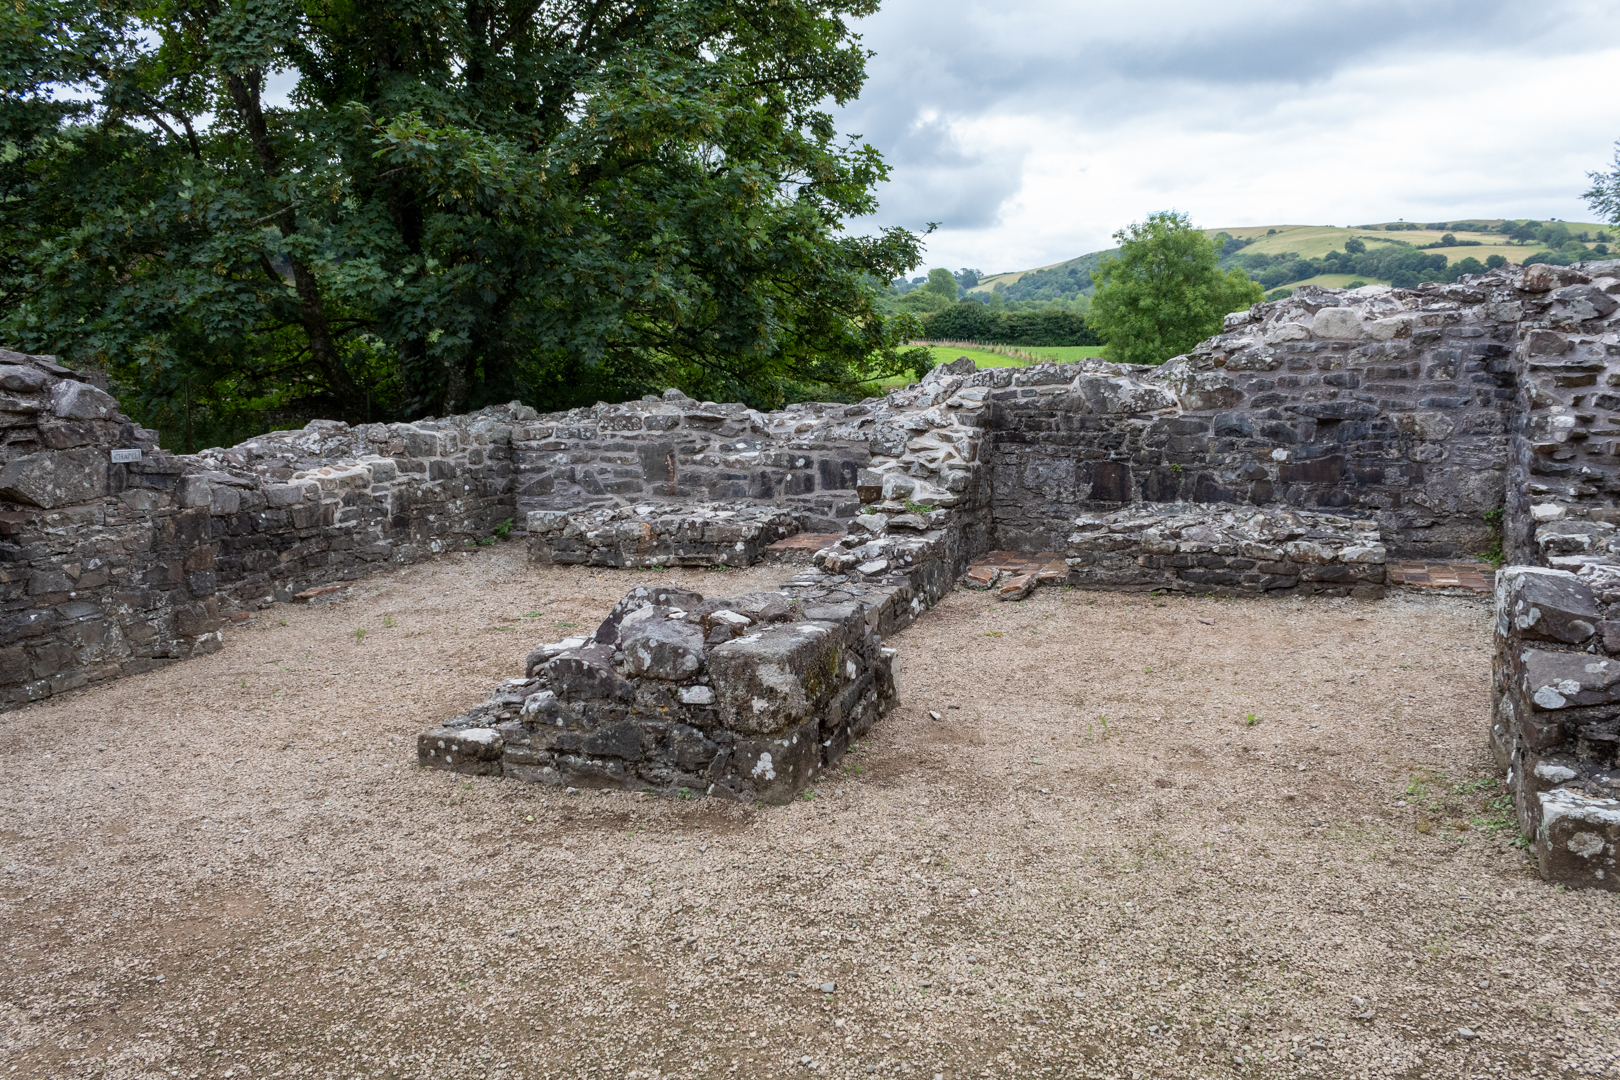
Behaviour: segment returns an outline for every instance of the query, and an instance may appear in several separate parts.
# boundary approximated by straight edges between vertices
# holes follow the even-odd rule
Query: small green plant
[[[386,628],[392,628],[398,625],[391,615],[385,614],[382,621],[382,625]]]
[[[1257,714],[1253,713],[1250,713],[1245,715],[1245,724],[1250,727],[1257,726],[1261,721]]]
[[[366,628],[362,627],[357,627],[353,632],[357,644],[362,643],[365,639],[367,632]]]
[[[1474,554],[1476,558],[1499,568],[1505,563],[1505,555],[1503,549],[1503,522],[1504,512],[1502,508],[1496,508],[1484,513],[1483,519],[1488,529],[1488,544],[1485,550]]]
[[[1179,475],[1184,471],[1182,463],[1172,463],[1170,466],[1172,473]]]
[[[496,525],[493,530],[493,535],[495,539],[502,541],[509,540],[513,529],[514,523],[513,518],[508,518]]]
[[[931,513],[934,509],[933,505],[915,502],[907,498],[904,503],[904,507],[908,513],[921,514]]]
[[[287,621],[288,620],[284,619],[279,620],[279,625],[284,627],[288,625]]]

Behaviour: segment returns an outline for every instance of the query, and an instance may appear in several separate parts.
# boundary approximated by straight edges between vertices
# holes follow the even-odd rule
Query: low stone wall
[[[1077,587],[1140,591],[1161,589],[1234,594],[1315,594],[1373,599],[1384,596],[1386,551],[1377,522],[1278,507],[1242,508],[1203,505],[1165,504],[1078,519],[1067,543],[1068,583]]]
[[[583,565],[619,567],[710,566],[746,567],[762,560],[769,544],[804,531],[806,515],[777,507],[728,504],[713,504],[684,507],[643,503],[637,506],[579,512],[534,510],[526,516],[530,560],[541,565]]]
[[[1569,884],[1620,890],[1620,571],[1579,575],[1566,570],[1519,566],[1499,572],[1496,593],[1495,707],[1490,741],[1500,765],[1506,772],[1520,827],[1531,842],[1542,875]]]
[[[545,645],[529,657],[527,677],[506,681],[483,705],[418,737],[419,762],[429,767],[551,784],[699,793],[777,804],[792,800],[824,766],[833,763],[893,703],[892,651],[882,647],[873,608],[860,601],[808,602],[799,596],[769,592],[717,599],[670,587],[641,587],[626,595],[592,636]]]
[[[407,563],[486,538],[511,514],[511,422],[536,415],[522,406],[503,407],[447,421],[360,427],[316,420],[302,430],[272,433],[232,448],[176,456],[158,448],[156,434],[132,423],[103,390],[47,358],[0,352],[0,501],[0,706],[14,706],[102,679],[140,672],[219,647],[222,617],[235,609],[285,600],[314,585],[357,578],[380,566]]]

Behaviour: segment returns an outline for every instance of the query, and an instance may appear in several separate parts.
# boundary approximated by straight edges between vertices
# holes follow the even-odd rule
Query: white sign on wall
[[[111,449],[111,462],[116,463],[127,463],[138,462],[142,460],[142,451],[138,448],[131,449]]]

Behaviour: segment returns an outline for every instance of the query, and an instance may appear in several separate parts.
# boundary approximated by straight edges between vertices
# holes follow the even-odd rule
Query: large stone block
[[[682,681],[694,677],[702,670],[704,662],[704,633],[700,626],[670,618],[668,608],[648,607],[630,614],[620,628],[619,647],[623,655],[628,675],[668,681]]]
[[[486,728],[451,729],[437,728],[421,733],[418,737],[418,762],[424,766],[469,775],[501,775],[503,740],[495,730]]]
[[[108,393],[86,383],[69,380],[62,380],[53,385],[50,392],[52,413],[63,420],[96,420],[108,418],[117,412],[117,401]]]
[[[48,509],[88,502],[106,495],[108,484],[108,457],[103,451],[85,449],[34,453],[13,459],[0,468],[0,497]]]
[[[817,623],[785,623],[716,646],[709,657],[709,670],[721,721],[735,732],[758,735],[779,733],[816,717],[837,688],[839,657],[837,636],[830,627]]]
[[[1520,639],[1541,640],[1578,644],[1592,637],[1601,621],[1596,601],[1590,588],[1572,572],[1534,567],[1511,567],[1503,570],[1498,585],[1501,616],[1511,621],[1512,632]]]
[[[1535,838],[1535,853],[1540,871],[1547,880],[1620,892],[1620,874],[1616,863],[1620,856],[1620,800],[1595,798],[1567,788],[1539,793],[1540,819]]]
[[[1585,652],[1568,653],[1521,647],[1518,658],[1524,695],[1536,710],[1549,711],[1620,702],[1620,660]]]

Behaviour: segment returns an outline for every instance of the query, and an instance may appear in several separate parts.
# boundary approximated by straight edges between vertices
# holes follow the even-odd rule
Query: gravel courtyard
[[[385,574],[307,606],[276,606],[228,628],[219,654],[0,715],[5,784],[0,794],[0,1077],[666,1078],[753,1077],[1449,1077],[1620,1076],[1620,897],[1544,886],[1512,841],[1487,751],[1489,608],[1484,600],[1402,595],[1380,602],[1203,600],[1045,590],[1017,605],[958,590],[895,640],[901,706],[803,800],[782,809],[468,779],[415,767],[415,733],[477,701],[536,644],[592,627],[645,573],[529,568],[516,543]],[[771,586],[789,569],[658,574],[712,596]]]

